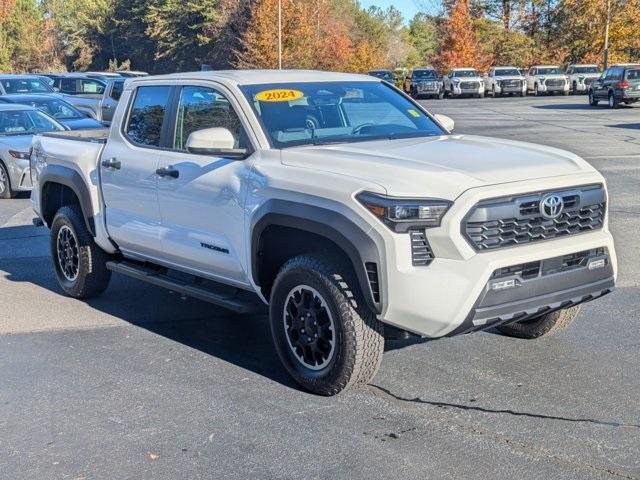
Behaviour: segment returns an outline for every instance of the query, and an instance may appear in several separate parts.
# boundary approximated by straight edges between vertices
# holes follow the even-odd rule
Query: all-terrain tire
[[[551,336],[567,328],[573,323],[580,311],[580,305],[569,308],[555,311],[527,321],[511,323],[497,327],[497,330],[504,335],[512,337],[527,339],[534,339],[545,336]]]
[[[367,384],[375,375],[379,367],[384,349],[384,338],[383,325],[365,303],[351,267],[338,259],[321,254],[298,256],[288,260],[278,273],[271,293],[270,304],[270,321],[272,336],[277,353],[286,369],[296,382],[306,389],[317,394],[329,396]],[[329,314],[333,320],[333,332],[334,346],[327,358],[317,364],[305,361],[302,348],[297,352],[291,337],[305,341],[302,334],[314,335],[308,330],[293,330],[290,304],[302,290],[311,296],[314,305],[321,305],[326,319]],[[315,293],[322,297],[317,300]],[[300,311],[296,307],[295,316]]]
[[[109,259],[109,255],[100,248],[94,241],[87,228],[80,208],[76,205],[61,207],[54,217],[51,227],[50,245],[56,278],[60,286],[68,296],[79,299],[87,299],[100,295],[108,286],[111,276],[111,271],[106,268],[106,263]],[[70,257],[74,258],[69,262],[77,264],[77,268],[64,265],[64,260]],[[60,249],[72,253],[65,257],[65,253],[60,253]],[[60,235],[62,230],[65,235]],[[63,237],[69,240],[65,242]],[[70,272],[76,273],[73,276]],[[64,245],[60,246],[61,241]]]

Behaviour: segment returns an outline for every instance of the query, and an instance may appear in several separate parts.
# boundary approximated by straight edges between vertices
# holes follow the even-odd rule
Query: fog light
[[[599,259],[593,260],[588,263],[588,270],[592,270],[605,267],[606,265],[606,259],[603,258]]]
[[[490,289],[494,291],[497,291],[509,289],[518,286],[516,279],[509,279],[507,280],[492,282],[490,285]]]

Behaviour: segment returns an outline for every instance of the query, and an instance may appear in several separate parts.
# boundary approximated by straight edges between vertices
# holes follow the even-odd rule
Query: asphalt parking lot
[[[0,202],[0,473],[0,477],[13,479],[342,478],[461,478],[465,479],[592,478],[640,478],[640,242],[640,107],[613,109],[587,107],[586,97],[571,97],[436,100],[423,102],[434,112],[447,114],[456,121],[456,132],[517,139],[556,146],[579,153],[606,176],[610,189],[611,226],[616,239],[620,268],[618,290],[599,301],[585,305],[575,325],[556,337],[534,341],[506,338],[490,332],[430,342],[396,342],[388,346],[381,370],[368,388],[335,398],[320,398],[299,390],[283,372],[272,348],[265,317],[235,316],[195,300],[184,300],[163,290],[117,276],[103,297],[84,303],[61,296],[50,266],[46,229],[32,227],[28,198]]]

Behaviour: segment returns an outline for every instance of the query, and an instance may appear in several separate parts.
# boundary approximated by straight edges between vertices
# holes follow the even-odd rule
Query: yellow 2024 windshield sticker
[[[299,99],[304,97],[304,93],[298,90],[288,89],[271,89],[262,91],[256,94],[256,100],[264,102],[282,102]]]
[[[420,117],[420,113],[414,109],[409,109],[408,112],[412,116],[417,118]]]

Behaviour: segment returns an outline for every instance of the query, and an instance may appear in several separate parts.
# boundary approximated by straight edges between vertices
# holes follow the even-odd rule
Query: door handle
[[[156,170],[156,175],[160,176],[161,177],[168,177],[173,178],[175,179],[179,177],[179,170],[175,169],[174,167],[170,165],[170,166],[163,167]]]
[[[121,162],[119,161],[115,158],[111,158],[103,160],[102,159],[101,165],[105,168],[112,170],[117,170],[121,169]]]

